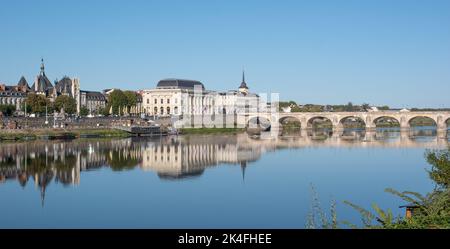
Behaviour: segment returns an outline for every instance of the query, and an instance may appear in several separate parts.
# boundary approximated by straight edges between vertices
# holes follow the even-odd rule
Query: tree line
[[[53,113],[54,111],[58,112],[63,111],[68,114],[75,114],[77,111],[77,104],[75,99],[67,95],[61,95],[56,98],[54,102],[51,101],[43,95],[39,94],[30,93],[28,94],[24,104],[22,106],[22,110],[28,113],[42,114],[47,112],[48,113]]]
[[[364,103],[360,105],[356,105],[350,102],[344,105],[324,105],[310,104],[300,105],[293,101],[285,101],[283,102],[278,102],[279,107],[279,111],[283,111],[284,107],[285,108],[291,107],[291,112],[362,112],[367,111],[372,107],[368,103]],[[378,110],[389,110],[391,107],[384,105],[386,106],[377,106]]]

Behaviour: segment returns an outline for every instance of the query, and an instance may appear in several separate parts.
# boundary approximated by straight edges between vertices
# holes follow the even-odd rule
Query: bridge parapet
[[[436,124],[438,130],[447,130],[448,124],[447,122],[450,120],[450,112],[446,111],[435,111],[437,112],[429,111],[408,112],[396,111],[379,111],[377,112],[300,112],[286,113],[280,112],[275,115],[272,113],[252,113],[244,114],[246,125],[252,118],[263,118],[268,120],[274,127],[278,127],[281,121],[287,118],[295,118],[300,122],[302,129],[308,128],[308,122],[316,118],[322,118],[329,119],[333,125],[333,128],[337,130],[342,129],[342,122],[347,118],[354,117],[362,120],[365,124],[366,129],[370,130],[376,128],[376,121],[379,119],[384,117],[394,119],[399,123],[401,129],[410,129],[410,121],[415,118],[420,117],[424,117],[432,119]]]

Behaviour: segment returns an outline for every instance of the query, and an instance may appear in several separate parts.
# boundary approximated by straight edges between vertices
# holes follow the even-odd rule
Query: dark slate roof
[[[242,82],[239,88],[242,89],[248,89],[247,84],[244,82]]]
[[[71,92],[71,88],[72,82],[70,78],[66,77],[65,77],[59,81],[55,85],[56,91],[59,93],[65,94],[63,93],[70,94]]]
[[[83,94],[83,93],[86,94],[86,98],[90,100],[99,100],[106,101],[106,99],[105,95],[100,92],[94,91],[87,91],[81,90],[80,93]]]
[[[40,74],[37,79],[37,84],[38,82],[37,90],[35,84],[33,84],[32,89],[38,92],[46,92],[51,89],[53,88],[53,86],[49,80],[46,76],[44,72],[44,74]]]
[[[5,91],[14,91],[15,89],[15,87],[13,86],[5,86]]]
[[[14,86],[5,86],[5,91],[0,91],[0,96],[25,96],[26,94],[26,93],[19,91],[16,90]]]
[[[20,86],[26,86],[28,89],[29,87],[28,83],[24,77],[25,76],[22,76],[19,81],[17,85]]]
[[[205,90],[205,88],[203,84],[201,82],[192,80],[178,79],[165,79],[160,81],[159,81],[157,85],[157,88],[164,89],[191,89],[193,90],[196,85],[197,85],[201,86],[202,90]]]

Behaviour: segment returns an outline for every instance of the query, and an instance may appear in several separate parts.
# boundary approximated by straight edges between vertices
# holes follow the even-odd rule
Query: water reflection
[[[284,134],[277,137],[264,133],[256,137],[245,134],[233,135],[215,135],[166,137],[159,139],[138,139],[134,138],[115,140],[37,141],[29,142],[0,144],[0,183],[8,181],[17,181],[23,188],[31,179],[40,191],[43,206],[46,189],[51,182],[61,183],[65,186],[76,185],[80,184],[81,173],[102,168],[109,168],[113,171],[121,171],[139,168],[145,171],[155,172],[161,180],[176,180],[189,179],[201,176],[207,168],[225,164],[239,166],[244,180],[246,167],[261,158],[264,153],[287,148],[301,148],[321,146],[340,147],[346,146],[355,147],[413,147],[436,148],[448,146],[448,139],[437,134],[435,130],[424,129],[420,130],[402,131],[390,128],[369,132],[360,129],[346,130],[339,134],[334,133],[330,130],[312,131]]]

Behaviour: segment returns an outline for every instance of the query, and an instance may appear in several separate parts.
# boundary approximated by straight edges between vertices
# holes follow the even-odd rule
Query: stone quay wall
[[[61,128],[71,129],[108,128],[119,125],[125,125],[130,123],[130,120],[134,124],[142,124],[146,122],[138,117],[129,117],[125,118],[113,117],[80,118],[73,118],[57,119],[55,122],[52,116],[48,118],[48,124],[45,124],[45,117],[27,118],[21,117],[3,117],[0,121],[0,125],[2,130],[11,130],[11,127],[16,127],[16,129],[38,129],[53,128],[54,123]]]

